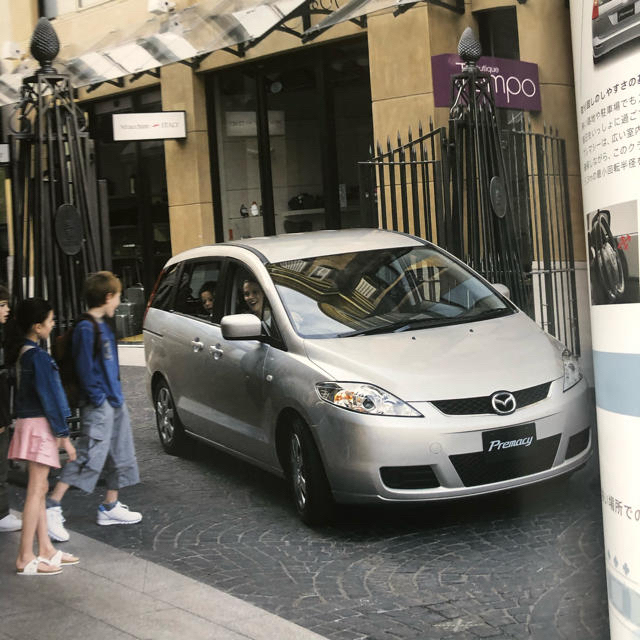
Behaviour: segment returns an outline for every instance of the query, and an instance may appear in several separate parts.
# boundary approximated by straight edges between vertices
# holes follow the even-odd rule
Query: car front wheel
[[[320,456],[312,437],[305,424],[300,420],[295,420],[290,428],[288,444],[288,454],[289,470],[288,477],[295,504],[299,516],[307,525],[318,525],[328,523],[333,516],[334,504],[329,485]]]
[[[154,399],[154,403],[156,418],[156,423],[161,444],[165,452],[172,455],[178,455],[184,452],[187,442],[187,437],[185,433],[176,411],[172,395],[166,381],[162,380],[155,388]]]

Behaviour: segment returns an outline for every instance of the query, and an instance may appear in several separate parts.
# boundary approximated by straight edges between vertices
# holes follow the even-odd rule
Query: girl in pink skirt
[[[17,374],[18,380],[15,400],[17,420],[8,455],[9,459],[26,461],[28,465],[28,483],[22,518],[23,524],[19,550],[16,562],[17,575],[30,576],[54,575],[60,573],[64,565],[78,564],[78,557],[54,549],[48,534],[45,506],[49,469],[60,467],[58,451],[61,445],[66,451],[71,461],[76,458],[76,450],[70,440],[67,422],[70,412],[55,360],[37,343],[47,340],[55,324],[51,305],[44,299],[32,298],[23,301],[19,306],[16,315],[17,322],[26,337],[17,364]],[[39,556],[34,553],[34,541],[37,535]]]

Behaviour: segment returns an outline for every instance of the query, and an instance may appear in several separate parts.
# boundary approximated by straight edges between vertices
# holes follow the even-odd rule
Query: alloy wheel
[[[162,386],[157,394],[156,403],[156,409],[157,423],[160,436],[164,444],[168,445],[172,442],[175,433],[174,422],[174,411],[172,399],[169,391],[166,386]]]
[[[307,482],[302,446],[298,433],[292,432],[290,438],[290,455],[291,473],[293,486],[294,496],[299,510],[304,510],[307,502]]]

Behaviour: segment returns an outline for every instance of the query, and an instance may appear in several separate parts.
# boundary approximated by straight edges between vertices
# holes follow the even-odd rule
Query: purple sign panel
[[[541,111],[541,106],[538,73],[538,65],[534,63],[523,62],[518,60],[489,57],[481,57],[478,62],[478,68],[491,76],[491,82],[497,107],[534,111]],[[442,54],[431,57],[435,107],[451,107],[451,76],[458,74],[462,71],[464,64],[459,56],[455,54]]]

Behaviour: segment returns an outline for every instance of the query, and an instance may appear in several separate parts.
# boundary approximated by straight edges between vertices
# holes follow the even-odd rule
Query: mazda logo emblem
[[[512,393],[505,391],[498,391],[491,396],[491,403],[492,407],[497,414],[512,414],[516,409],[516,399]]]

